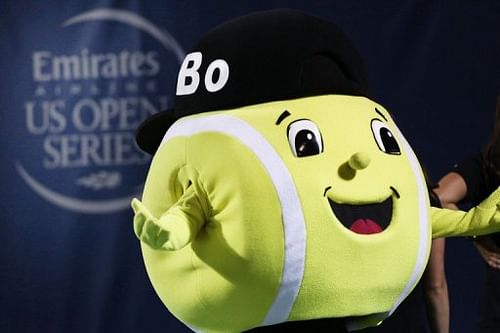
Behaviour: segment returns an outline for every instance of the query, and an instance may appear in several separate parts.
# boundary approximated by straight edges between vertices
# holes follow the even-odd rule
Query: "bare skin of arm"
[[[430,324],[431,330],[434,333],[449,333],[449,307],[448,290],[444,266],[445,239],[443,238],[433,240],[431,250],[430,259],[424,273],[423,280],[424,293],[426,299],[428,316]]]
[[[458,173],[450,172],[439,181],[439,186],[434,191],[438,196],[444,208],[454,209],[458,209],[457,204],[464,199],[467,192],[467,187],[465,181]],[[488,236],[475,237],[474,244],[481,256],[488,265],[496,269],[500,269],[500,249],[494,245],[490,237]]]
[[[430,259],[424,275],[424,290],[426,299],[428,306],[428,314],[432,331],[434,333],[449,333],[449,306],[448,291],[444,266],[445,239],[435,239],[432,244]],[[458,210],[458,203],[462,201],[465,197],[467,192],[467,187],[464,180],[458,173],[450,172],[439,181],[438,186],[434,191],[441,201],[441,207]],[[491,266],[496,268],[500,268],[500,253],[495,252],[495,248],[491,248],[491,241],[488,236],[482,236],[475,239],[474,244],[485,261]]]
[[[423,284],[427,307],[429,322],[433,333],[449,333],[449,305],[448,290],[444,265],[445,240],[441,238],[433,240],[431,250],[430,259],[423,277]],[[439,198],[443,207],[451,209],[458,209],[456,204],[465,197],[466,191],[466,186],[461,176],[455,173],[449,173],[439,181],[439,187],[433,190]]]
[[[457,204],[465,198],[467,192],[467,188],[466,184],[464,180],[459,174],[454,172],[451,172],[442,177],[438,184],[438,187],[433,190],[439,198],[443,208],[453,209],[457,210],[458,208]]]

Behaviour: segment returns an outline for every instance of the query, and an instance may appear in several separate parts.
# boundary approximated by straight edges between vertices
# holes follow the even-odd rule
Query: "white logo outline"
[[[68,196],[58,193],[44,185],[29,174],[19,161],[15,161],[15,167],[18,173],[25,183],[37,194],[49,202],[61,208],[79,213],[94,214],[112,213],[130,208],[130,201],[133,197],[138,195],[139,191],[127,196],[109,200],[86,200]],[[65,28],[74,24],[92,21],[113,21],[126,24],[145,32],[158,40],[164,48],[173,52],[181,64],[184,57],[185,53],[179,43],[167,32],[159,28],[152,23],[135,13],[125,10],[106,8],[101,9],[91,10],[75,16],[63,22],[62,27]]]

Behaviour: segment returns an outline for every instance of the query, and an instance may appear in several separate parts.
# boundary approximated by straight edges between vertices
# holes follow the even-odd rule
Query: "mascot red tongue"
[[[350,229],[351,230],[356,233],[363,234],[369,234],[378,233],[382,231],[382,229],[379,224],[374,221],[370,219],[357,219],[352,225]]]
[[[425,269],[432,237],[481,234],[500,230],[497,208],[500,194],[495,193],[477,208],[465,213],[430,208],[426,185],[417,159],[386,108],[370,99],[360,58],[344,34],[333,23],[292,10],[274,10],[251,14],[228,22],[208,32],[186,57],[179,71],[174,109],[152,116],[138,129],[137,140],[140,147],[153,155],[141,200],[133,199],[134,231],[140,240],[146,269],[155,290],[170,312],[196,332],[240,332],[249,330],[292,331],[308,332],[327,327],[329,332],[343,332],[377,324],[391,314],[414,287]]]

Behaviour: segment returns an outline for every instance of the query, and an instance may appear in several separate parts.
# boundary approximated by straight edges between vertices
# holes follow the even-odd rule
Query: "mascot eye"
[[[288,138],[290,146],[292,151],[296,157],[302,157],[320,154],[323,150],[323,145],[321,136],[320,132],[318,128],[312,121],[303,119],[304,120],[298,120],[290,124],[288,128]]]
[[[387,126],[381,121],[377,119],[373,119],[371,125],[372,131],[376,142],[380,150],[386,153],[391,154],[397,155],[401,154],[400,148],[394,136]]]

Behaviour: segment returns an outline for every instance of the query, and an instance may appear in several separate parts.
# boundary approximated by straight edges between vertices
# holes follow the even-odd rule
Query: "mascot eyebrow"
[[[275,124],[278,125],[286,118],[291,115],[289,111],[285,110],[285,111],[281,113],[281,114],[278,118]]]
[[[375,111],[387,122],[388,121],[386,117],[385,117],[383,113],[376,108],[375,107]]]
[[[287,110],[286,110],[282,112],[276,121],[276,123],[274,124],[278,125],[286,118],[290,116],[292,114]],[[388,121],[385,115],[380,111],[376,108],[375,107],[375,111],[387,122]]]

